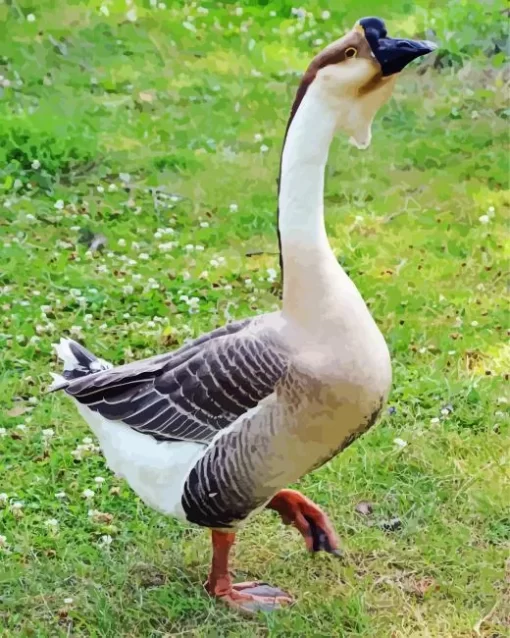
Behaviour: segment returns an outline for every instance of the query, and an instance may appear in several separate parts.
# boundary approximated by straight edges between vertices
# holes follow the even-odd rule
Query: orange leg
[[[312,501],[296,490],[285,489],[278,492],[266,506],[279,513],[284,523],[294,525],[300,532],[304,538],[308,550],[312,552],[325,551],[340,557],[344,554],[339,548],[338,540],[332,525],[326,514]]]
[[[272,611],[290,604],[294,601],[286,592],[262,582],[249,582],[233,584],[231,578],[229,570],[229,553],[235,541],[235,533],[229,533],[212,530],[212,541],[213,553],[211,570],[205,586],[210,595],[219,599],[238,611],[251,614],[261,611]]]

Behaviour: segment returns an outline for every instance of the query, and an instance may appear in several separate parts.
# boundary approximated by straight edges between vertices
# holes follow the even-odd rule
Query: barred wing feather
[[[82,377],[70,383],[64,390],[79,402],[109,420],[120,421],[141,432],[160,440],[179,440],[209,443],[217,433],[272,393],[287,368],[287,353],[274,336],[262,331],[255,334],[247,329],[248,321],[229,325],[202,337],[175,352]]]

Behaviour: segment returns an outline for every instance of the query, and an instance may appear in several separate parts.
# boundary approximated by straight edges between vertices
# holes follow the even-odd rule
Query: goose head
[[[431,42],[389,37],[383,19],[372,17],[360,19],[345,36],[332,43],[316,56],[308,68],[303,78],[303,95],[309,85],[313,83],[314,89],[333,109],[337,115],[337,130],[347,134],[354,145],[361,149],[368,148],[371,140],[371,127],[374,116],[391,95],[398,75],[411,61],[434,50],[437,46]]]

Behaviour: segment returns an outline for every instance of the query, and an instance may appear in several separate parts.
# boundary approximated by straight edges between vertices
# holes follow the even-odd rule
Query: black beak
[[[372,49],[373,54],[381,65],[383,76],[388,76],[402,71],[405,66],[415,59],[421,56],[429,53],[436,49],[437,45],[429,41],[419,41],[407,39],[397,39],[387,37],[387,33],[384,22],[378,18],[364,18],[358,22],[364,29],[366,37]]]
[[[436,45],[428,41],[419,41],[404,39],[385,38],[378,40],[377,47],[373,52],[380,64],[383,72],[383,76],[388,76],[399,72],[408,64],[415,59],[436,49]]]

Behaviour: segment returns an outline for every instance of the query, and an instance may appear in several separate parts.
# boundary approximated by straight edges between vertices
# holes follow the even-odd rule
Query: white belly
[[[150,436],[138,432],[121,422],[108,420],[86,407],[75,402],[80,413],[88,423],[98,439],[109,468],[119,476],[125,479],[138,496],[148,505],[162,513],[186,520],[185,514],[181,505],[182,490],[188,474],[207,448],[202,444],[191,442],[159,442]]]

